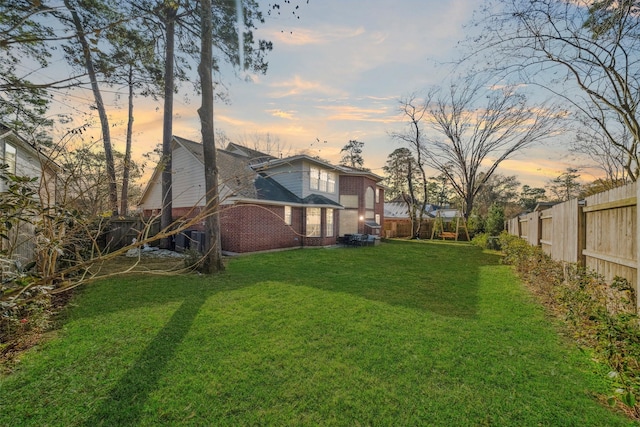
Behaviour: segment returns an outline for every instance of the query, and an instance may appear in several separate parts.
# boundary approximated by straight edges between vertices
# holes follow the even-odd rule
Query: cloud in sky
[[[295,118],[295,112],[293,111],[284,111],[277,109],[279,110],[266,110],[269,112],[275,117],[288,120],[294,120]]]
[[[304,79],[298,75],[295,75],[288,79],[272,83],[268,86],[274,90],[266,94],[272,98],[282,98],[286,97],[307,95],[314,94],[330,96],[344,96],[348,93],[335,88],[329,83],[318,81],[312,81]]]
[[[283,30],[278,31],[274,28],[264,31],[265,35],[277,45],[289,45],[299,47],[299,46],[318,45],[336,42],[340,42],[347,39],[359,36],[365,32],[364,27],[354,28],[333,26],[328,23],[320,27],[312,29],[301,26],[293,28],[287,32]]]
[[[255,33],[255,37],[273,41],[275,49],[268,54],[269,68],[266,75],[250,76],[250,82],[238,79],[230,68],[222,66],[222,77],[229,90],[230,103],[216,102],[214,124],[231,138],[239,140],[246,134],[271,134],[294,151],[307,151],[334,162],[339,161],[341,148],[351,139],[363,140],[365,165],[380,174],[389,154],[400,146],[389,137],[390,132],[402,130],[405,126],[398,112],[398,101],[402,96],[442,83],[452,69],[447,65],[458,57],[456,46],[468,30],[465,26],[480,3],[476,0],[368,0],[364,2],[337,0],[312,0],[307,4],[302,1],[299,11],[300,19],[290,16],[265,16],[266,21]],[[523,174],[522,183],[539,185],[566,168],[566,159],[561,156],[546,159],[544,150],[531,150],[506,163],[497,172]],[[134,156],[150,151],[162,138],[162,103],[138,97],[136,103]],[[200,128],[197,112],[200,102],[188,83],[182,85],[175,104],[174,134],[200,141]],[[123,147],[126,109],[114,109],[115,100],[108,107],[115,124],[113,131],[118,147]],[[88,111],[88,101],[75,100],[73,104]],[[259,0],[263,10],[267,11],[268,1]],[[313,143],[317,137],[323,142],[320,147]]]

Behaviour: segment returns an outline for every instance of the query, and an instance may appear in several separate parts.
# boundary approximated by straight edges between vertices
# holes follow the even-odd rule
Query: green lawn
[[[77,295],[55,338],[24,356],[15,373],[0,379],[0,425],[6,426],[239,425],[391,425],[602,426],[633,425],[629,420],[599,404],[596,395],[609,392],[586,355],[578,351],[560,337],[540,307],[534,303],[508,266],[499,265],[499,256],[466,244],[431,242],[391,242],[376,247],[299,250],[234,258],[222,276],[139,276],[114,279],[90,285]]]

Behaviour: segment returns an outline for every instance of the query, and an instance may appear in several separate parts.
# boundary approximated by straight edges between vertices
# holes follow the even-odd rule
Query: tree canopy
[[[481,35],[468,42],[479,67],[501,76],[507,81],[544,88],[567,105],[573,113],[566,117],[575,123],[577,134],[575,150],[588,153],[608,174],[608,179],[636,181],[640,173],[640,160],[638,153],[640,138],[640,124],[638,114],[640,98],[640,7],[636,0],[576,0],[570,1],[548,0],[503,0],[485,2],[481,17],[476,23],[481,25]]]
[[[437,88],[428,93],[424,99],[412,98],[405,103],[405,111],[413,111],[408,122],[410,132],[404,133],[411,138],[413,146],[418,148],[424,164],[433,168],[445,176],[462,201],[464,214],[468,216],[473,209],[476,197],[484,185],[492,176],[501,163],[519,151],[553,136],[555,127],[560,116],[554,107],[542,105],[533,106],[529,104],[525,95],[514,86],[497,86],[475,78],[460,79],[446,88]]]

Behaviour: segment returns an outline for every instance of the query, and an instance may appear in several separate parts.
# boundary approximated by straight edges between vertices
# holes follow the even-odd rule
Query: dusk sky
[[[256,37],[273,41],[274,49],[268,55],[269,68],[266,75],[235,76],[231,70],[225,70],[222,77],[229,92],[230,104],[216,102],[215,125],[234,141],[242,142],[267,133],[278,139],[285,155],[306,152],[334,162],[340,161],[340,149],[352,138],[364,142],[364,166],[381,175],[388,155],[401,145],[389,136],[390,132],[402,130],[404,125],[398,111],[398,99],[414,92],[425,91],[444,82],[451,70],[450,63],[461,55],[456,46],[466,36],[464,25],[469,23],[479,0],[368,0],[364,2],[352,0],[312,0],[299,2],[298,19],[284,6],[280,16],[266,16],[266,23],[255,33]],[[579,165],[572,154],[547,146],[530,149],[503,163],[498,172],[507,175],[517,175],[522,184],[541,186],[571,165]],[[134,157],[149,151],[162,140],[162,104],[140,98],[136,101]],[[189,84],[184,84],[175,99],[174,135],[201,141],[197,112],[200,102]],[[123,151],[126,120],[126,98],[109,107],[116,148]],[[75,99],[70,98],[56,107],[62,109]],[[269,1],[260,1],[266,14]],[[594,178],[586,173],[582,174],[587,181]]]

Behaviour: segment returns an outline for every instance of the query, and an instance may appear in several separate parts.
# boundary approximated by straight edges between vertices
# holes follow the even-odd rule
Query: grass
[[[54,338],[24,356],[15,373],[0,379],[0,426],[179,425],[528,425],[599,426],[634,425],[629,419],[599,404],[597,395],[607,391],[588,356],[569,346],[518,282],[510,267],[499,264],[499,256],[469,245],[435,242],[392,242],[377,247],[305,250],[253,255],[230,260],[227,272],[214,278],[192,275],[178,277],[138,276],[109,280],[88,286],[77,295]]]

